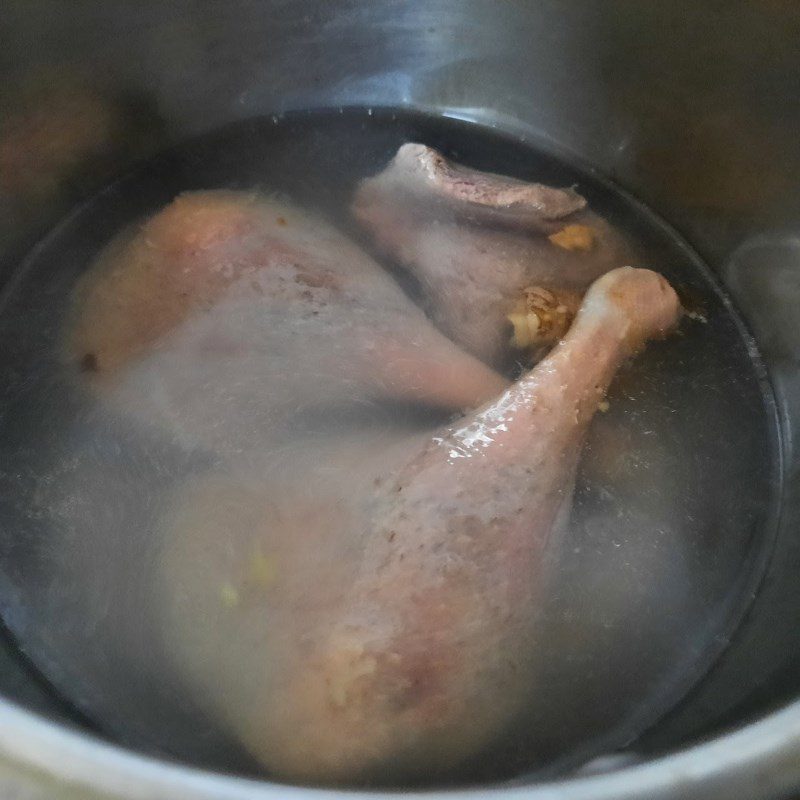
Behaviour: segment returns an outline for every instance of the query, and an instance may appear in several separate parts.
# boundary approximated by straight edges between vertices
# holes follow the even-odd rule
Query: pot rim
[[[348,800],[375,800],[409,792],[345,790],[299,787],[227,775],[163,761],[105,742],[92,734],[71,729],[0,698],[0,773],[16,774],[35,785],[50,785],[48,797],[71,796],[77,788],[85,799],[110,797],[128,800],[212,800]],[[605,773],[525,786],[413,791],[420,800],[484,800],[494,797],[512,800],[619,800],[670,798],[765,798],[783,794],[800,783],[800,700],[740,729],[655,759]]]

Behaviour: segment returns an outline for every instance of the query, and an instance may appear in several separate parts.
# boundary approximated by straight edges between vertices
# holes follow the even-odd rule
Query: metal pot
[[[746,618],[721,659],[683,703],[622,755],[601,760],[551,783],[462,791],[456,795],[568,799],[782,797],[800,788],[800,689],[798,608],[800,492],[793,480],[798,464],[791,437],[800,413],[799,325],[800,273],[800,196],[795,175],[800,174],[800,55],[800,10],[791,0],[731,0],[725,3],[574,2],[506,0],[372,0],[235,0],[222,4],[201,0],[167,4],[87,0],[67,5],[51,0],[5,0],[2,23],[0,121],[53,81],[72,86],[88,81],[104,96],[120,99],[121,114],[100,120],[100,138],[64,123],[64,141],[86,140],[77,150],[50,148],[47,164],[70,175],[25,183],[30,164],[15,163],[0,152],[0,279],[10,276],[19,254],[67,207],[110,173],[177,140],[239,118],[303,108],[349,105],[407,106],[475,120],[526,138],[546,139],[636,194],[677,227],[715,269],[754,330],[778,398],[785,441],[785,493],[777,542],[764,582]],[[83,729],[82,722],[45,687],[7,640],[0,638],[0,793],[16,797],[222,798],[319,797],[343,793],[291,788],[208,773],[130,753]]]

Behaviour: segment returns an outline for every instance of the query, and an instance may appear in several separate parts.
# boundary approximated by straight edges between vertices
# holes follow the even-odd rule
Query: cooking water
[[[0,337],[0,606],[6,626],[33,665],[101,733],[139,750],[219,769],[258,775],[260,770],[195,698],[171,665],[153,588],[164,531],[160,521],[181,487],[219,467],[209,452],[175,441],[91,398],[63,357],[62,339],[75,283],[113,236],[190,189],[259,189],[317,211],[369,248],[346,214],[357,181],[382,169],[402,143],[420,141],[469,166],[557,186],[576,186],[592,208],[629,235],[647,256],[644,265],[665,274],[693,312],[669,340],[655,344],[618,375],[608,397],[608,409],[593,421],[581,461],[569,531],[552,554],[546,599],[538,612],[536,668],[539,702],[498,747],[453,781],[509,780],[537,770],[557,770],[630,743],[676,704],[707,671],[733,633],[756,588],[769,551],[776,508],[779,445],[774,408],[758,354],[739,318],[698,257],[649,210],[586,171],[522,142],[469,123],[412,113],[350,109],[302,113],[245,121],[187,142],[147,162],[80,206],[31,252],[2,294]],[[374,403],[336,415],[298,414],[308,448],[320,448],[332,433],[402,427],[424,429],[446,420],[408,405]],[[260,669],[242,654],[242,676]],[[412,297],[418,287],[396,274]],[[280,441],[263,458],[280,458]]]

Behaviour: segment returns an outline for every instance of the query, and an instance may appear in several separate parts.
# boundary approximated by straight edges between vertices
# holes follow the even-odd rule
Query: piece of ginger
[[[552,234],[548,237],[549,241],[560,248],[570,251],[588,252],[594,247],[595,241],[595,235],[593,229],[588,226],[580,224],[571,224]]]
[[[528,287],[522,290],[522,296],[517,302],[507,318],[513,327],[511,343],[515,349],[526,349],[544,344],[554,343],[564,335],[572,322],[579,304],[579,297],[571,292],[557,290],[553,291],[539,287]]]

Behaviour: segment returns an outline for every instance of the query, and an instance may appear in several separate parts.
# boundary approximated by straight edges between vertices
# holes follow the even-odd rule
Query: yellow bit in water
[[[593,247],[595,242],[595,235],[593,229],[589,226],[578,224],[570,224],[548,237],[550,242],[559,247],[571,251],[589,252]]]
[[[277,574],[277,569],[274,559],[264,555],[258,549],[250,559],[248,576],[249,580],[261,587],[269,586],[274,580]]]
[[[600,412],[605,413],[609,410],[610,404],[607,400],[603,400],[599,402],[597,407]]]
[[[223,606],[227,608],[233,608],[238,606],[240,600],[239,593],[234,586],[229,583],[224,583],[220,588],[220,599]]]

